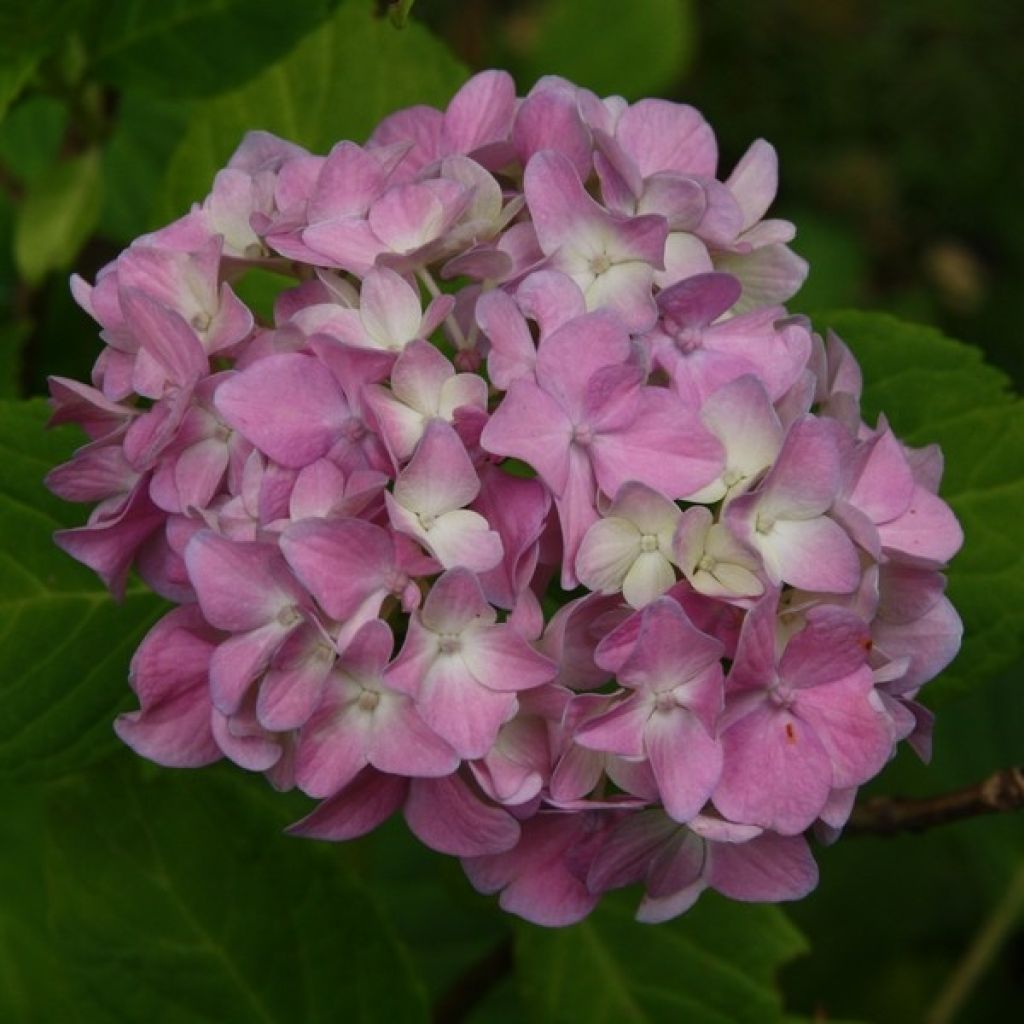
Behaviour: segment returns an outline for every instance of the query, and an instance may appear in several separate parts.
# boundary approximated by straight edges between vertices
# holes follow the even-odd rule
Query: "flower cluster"
[[[130,569],[176,606],[151,629],[133,659],[131,680],[140,708],[117,719],[118,735],[160,765],[199,766],[223,757],[321,801],[292,832],[335,841],[364,834],[398,810],[425,845],[461,858],[471,881],[510,911],[549,926],[580,920],[609,888],[642,882],[641,920],[660,921],[684,911],[707,886],[738,900],[798,899],[813,887],[817,872],[803,833],[838,834],[860,785],[878,773],[902,738],[927,757],[930,717],[915,695],[957,652],[961,628],[939,571],[961,544],[959,525],[936,493],[943,462],[937,448],[906,448],[885,423],[860,421],[861,372],[847,347],[781,306],[800,287],[807,265],[788,248],[793,225],[764,217],[778,184],[774,149],[757,140],[724,181],[718,178],[715,134],[693,107],[657,100],[602,99],[561,79],[544,79],[523,99],[502,71],[472,77],[444,111],[416,106],[386,118],[363,147],[344,140],[322,157],[260,132],[247,136],[201,206],[131,246],[74,296],[103,329],[92,385],[53,379],[54,422],[78,422],[91,440],[47,480],[61,497],[97,504],[86,526],[58,533],[58,543],[120,594]],[[235,290],[254,267],[292,276],[263,323]]]

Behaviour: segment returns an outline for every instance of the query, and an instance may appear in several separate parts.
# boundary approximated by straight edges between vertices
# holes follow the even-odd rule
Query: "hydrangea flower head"
[[[160,765],[198,766],[223,758],[319,802],[291,832],[330,841],[359,837],[398,811],[426,846],[462,858],[470,881],[514,913],[552,927],[581,919],[610,888],[640,884],[639,919],[658,922],[685,911],[708,886],[738,901],[802,898],[818,877],[805,833],[834,838],[859,788],[880,770],[903,739],[927,754],[931,721],[916,695],[956,655],[962,630],[941,573],[963,538],[938,489],[941,457],[903,446],[885,421],[861,421],[859,369],[850,350],[786,309],[808,269],[791,248],[793,225],[765,217],[778,185],[776,152],[760,139],[723,178],[713,130],[692,106],[597,96],[560,78],[542,79],[524,99],[500,70],[474,76],[442,111],[416,106],[385,118],[364,145],[344,140],[323,156],[259,132],[247,135],[205,200],[169,226],[137,240],[89,284],[75,277],[72,290],[105,341],[90,383],[52,379],[53,422],[78,422],[90,441],[47,479],[55,494],[95,505],[86,525],[58,533],[57,542],[119,594],[132,569],[174,606],[145,637],[130,666],[138,707],[116,720],[122,740]],[[239,299],[235,284],[253,267],[294,276],[264,322]]]

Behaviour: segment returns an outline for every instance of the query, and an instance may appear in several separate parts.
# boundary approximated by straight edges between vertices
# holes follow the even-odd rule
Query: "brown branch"
[[[977,784],[952,792],[924,798],[907,798],[883,796],[874,797],[855,807],[845,830],[845,834],[889,836],[908,831],[913,832],[968,818],[987,814],[1010,812],[1024,808],[1024,767],[1014,766],[996,772]]]

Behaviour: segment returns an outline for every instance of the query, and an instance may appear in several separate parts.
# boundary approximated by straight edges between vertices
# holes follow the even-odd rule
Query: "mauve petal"
[[[425,628],[439,634],[458,634],[475,620],[480,619],[489,624],[494,621],[495,614],[485,598],[479,582],[474,573],[463,567],[446,571],[432,586],[426,597],[420,616]]]
[[[575,734],[575,742],[585,748],[607,752],[630,758],[640,758],[644,756],[644,731],[652,712],[651,702],[646,696],[637,694],[628,697],[607,711],[589,720]]]
[[[276,546],[264,543],[232,541],[209,531],[201,531],[190,540],[185,551],[185,559],[191,581],[196,590],[200,605],[207,620],[219,628],[237,632],[255,629],[274,620],[280,612],[303,602],[303,590],[292,577]]]
[[[824,515],[813,519],[777,521],[768,533],[755,532],[751,539],[762,555],[767,573],[776,582],[782,581],[800,589],[818,592],[844,594],[854,592],[860,580],[860,563],[856,550],[845,531],[833,520]]]
[[[195,332],[178,313],[160,304],[145,293],[132,288],[123,288],[120,294],[121,307],[124,312],[127,326],[138,340],[143,350],[157,362],[170,381],[182,387],[193,384],[209,372],[208,360],[203,346]]]
[[[499,693],[479,684],[458,654],[438,655],[421,683],[417,697],[417,707],[424,720],[431,729],[449,743],[460,757],[467,759],[483,757],[493,745],[500,727],[510,717],[516,706],[515,696],[510,693]]]
[[[641,333],[654,326],[657,318],[657,309],[651,291],[654,275],[654,265],[661,266],[665,234],[663,224],[654,224],[651,218],[642,218],[646,222],[641,226],[644,240],[650,239],[658,253],[656,261],[649,262],[633,259],[617,262],[605,271],[599,274],[583,289],[587,310],[606,309],[614,313],[632,333]],[[631,223],[639,222],[641,218],[635,218]]]
[[[655,272],[654,283],[661,288],[667,288],[684,279],[713,272],[715,268],[705,243],[697,236],[688,232],[674,231],[667,234],[663,258],[664,269]]]
[[[513,629],[506,625],[491,625],[473,633],[471,639],[467,638],[461,653],[464,664],[480,684],[498,691],[517,691],[529,689],[551,681],[558,670],[555,662],[536,650]]]
[[[891,622],[879,616],[872,624],[872,633],[876,646],[890,658],[908,656],[911,660],[904,679],[905,686],[918,686],[934,677],[953,660],[960,648],[963,631],[963,626],[954,606],[942,596],[931,609],[919,618],[903,623]]]
[[[807,625],[789,639],[779,665],[779,675],[792,686],[806,688],[834,682],[862,669],[866,664],[871,645],[868,625],[857,615],[841,607],[830,605],[819,605],[807,611]]]
[[[543,388],[558,401],[570,416],[578,417],[582,414],[587,388],[594,375],[603,369],[624,365],[631,355],[629,336],[621,321],[615,315],[602,311],[597,311],[576,318],[564,324],[544,339],[538,350],[536,364],[537,378]]]
[[[763,246],[748,253],[716,253],[714,260],[715,269],[732,274],[739,279],[743,287],[743,294],[734,311],[739,314],[761,307],[775,305],[786,301],[795,295],[807,277],[809,266],[807,262],[784,245],[776,243]]]
[[[906,512],[914,495],[915,483],[903,449],[890,430],[884,430],[858,450],[853,458],[855,478],[847,500],[877,524],[888,523]]]
[[[478,301],[475,310],[477,323],[490,342],[487,360],[488,375],[495,387],[506,391],[514,380],[531,375],[536,359],[536,349],[529,330],[516,302],[507,292],[496,290],[482,295]]]
[[[577,577],[590,590],[605,594],[620,592],[627,573],[641,553],[641,534],[634,525],[625,519],[613,517],[596,521],[585,534],[577,552],[575,564]]]
[[[546,89],[532,93],[519,105],[512,131],[512,140],[522,166],[528,166],[535,154],[545,151],[558,153],[582,180],[590,173],[592,143],[590,133],[580,116],[574,96],[567,90]]]
[[[470,153],[480,147],[506,139],[511,128],[516,102],[515,83],[507,71],[489,70],[473,75],[455,94],[449,104],[443,118],[440,137],[441,151],[445,153]]]
[[[451,747],[427,726],[408,698],[390,698],[386,709],[379,705],[368,751],[369,762],[379,770],[411,777],[441,777],[450,775],[459,766],[459,759]]]
[[[653,857],[678,829],[678,825],[660,811],[652,810],[629,815],[614,827],[605,843],[598,852],[587,876],[587,885],[592,892],[599,893],[642,881]]]
[[[696,630],[678,604],[669,597],[661,597],[646,607],[640,615],[640,628],[634,649],[625,662],[618,667],[617,674],[620,682],[633,688],[655,691],[669,691],[699,677],[722,656],[723,650],[721,643]]]
[[[741,230],[745,231],[761,220],[774,199],[778,188],[778,160],[774,148],[763,139],[757,139],[745,152],[725,183],[736,199],[743,213],[743,220]]]
[[[796,421],[790,428],[776,462],[761,488],[760,513],[776,519],[810,519],[827,511],[838,493],[840,482],[840,444],[843,429],[835,421],[806,416]]]
[[[339,841],[355,838],[371,831],[383,822],[402,804],[408,789],[408,779],[380,773],[372,769],[366,769],[343,790],[320,804],[309,814],[288,828],[288,834],[310,838]]]
[[[627,480],[637,480],[673,498],[692,493],[708,483],[720,473],[723,459],[722,445],[704,427],[696,415],[681,404],[678,398],[666,389],[649,387],[643,389],[637,415],[629,426],[622,430],[598,435],[591,449],[598,483],[606,493],[615,494]]]
[[[783,836],[766,833],[745,843],[727,844],[711,843],[708,858],[707,877],[709,886],[731,899],[747,902],[774,902],[801,899],[817,886],[818,870],[806,839],[802,836]]]
[[[671,171],[714,178],[717,162],[717,147],[713,131],[700,113],[693,107],[660,99],[644,99],[631,105],[621,116],[615,130],[615,139],[633,159],[644,177],[660,171]]]
[[[275,656],[273,665],[261,683],[256,706],[257,719],[264,728],[274,732],[283,732],[301,727],[307,722],[320,700],[325,680],[335,661],[334,651],[314,633],[311,637],[297,630],[282,646]],[[299,648],[294,657],[289,657],[288,647],[293,643]],[[283,657],[288,659],[282,664]]]
[[[355,709],[331,722],[329,728],[307,728],[301,733],[296,754],[296,783],[307,795],[320,799],[333,796],[351,783],[368,762],[367,753],[371,725],[368,714]]]
[[[227,379],[216,389],[215,400],[217,410],[225,421],[270,458],[286,467],[301,468],[326,454],[348,418],[347,406],[331,373],[319,360],[295,352],[265,357]]]
[[[568,243],[583,230],[596,224],[605,225],[610,217],[585,191],[578,172],[571,161],[557,151],[549,149],[535,153],[526,166],[524,178],[524,191],[539,243],[545,254],[549,255]]]
[[[708,800],[721,775],[723,760],[722,745],[710,736],[695,715],[682,709],[654,713],[647,724],[644,734],[644,745],[667,813],[676,821],[685,822],[697,814]]]
[[[385,187],[386,176],[378,160],[353,142],[341,141],[332,148],[321,168],[309,202],[307,216],[310,224],[341,217],[362,217]]]
[[[206,508],[217,491],[228,467],[229,454],[227,445],[221,439],[209,438],[189,447],[179,457],[174,468],[174,477],[181,508]]]
[[[308,519],[291,525],[280,537],[281,552],[299,579],[310,591],[327,613],[336,620],[345,621],[374,591],[387,591],[390,577],[396,570],[394,546],[388,532],[376,525],[357,519],[324,520]]]
[[[498,853],[514,847],[520,836],[520,826],[508,812],[483,802],[456,773],[440,779],[417,779],[412,781],[404,810],[405,818],[410,829],[425,845],[440,852],[462,857],[471,857]]]
[[[490,529],[487,520],[477,513],[467,509],[459,509],[446,512],[436,518],[432,526],[424,532],[422,539],[443,567],[447,569],[462,566],[478,573],[486,572],[499,564],[503,556],[502,540],[498,533]]]
[[[659,292],[657,302],[660,314],[682,328],[702,328],[710,324],[735,304],[741,294],[741,287],[738,281],[727,273],[705,273],[689,277]]]
[[[898,557],[903,555],[937,566],[945,564],[957,553],[963,542],[963,532],[953,512],[943,500],[921,486],[917,486],[905,513],[897,519],[879,525],[878,531],[883,550]]]
[[[267,772],[281,760],[282,747],[276,740],[259,731],[233,731],[232,727],[236,722],[214,709],[211,713],[211,731],[218,745],[224,754],[236,764],[248,771]]]
[[[794,710],[798,716],[811,726],[830,757],[832,765],[831,783],[833,787],[844,788],[860,785],[879,772],[893,752],[893,741],[887,718],[873,692],[873,680],[869,669],[865,667],[845,679],[800,691]]]
[[[785,835],[797,834],[810,826],[818,816],[828,797],[832,784],[831,762],[828,753],[810,727],[787,711],[761,704],[753,711],[725,730],[721,739],[724,757],[722,776],[713,796],[714,804],[726,818],[771,829]]]
[[[516,291],[516,300],[525,315],[537,323],[541,338],[545,338],[564,324],[585,313],[585,304],[579,288],[571,278],[558,270],[538,270],[526,277],[519,285]]]
[[[424,516],[436,517],[469,504],[479,492],[480,483],[472,462],[462,442],[450,424],[436,419],[429,422],[413,457],[399,476],[394,487],[394,499],[405,508]]]
[[[520,458],[534,468],[556,495],[565,490],[569,473],[569,447],[572,430],[572,423],[558,402],[533,382],[525,379],[514,380],[507,393],[484,427],[480,441],[482,448],[493,454]]]
[[[165,767],[201,767],[219,760],[222,754],[213,736],[210,724],[211,708],[208,690],[204,683],[184,689],[153,707],[119,715],[113,725],[119,738],[137,754]]]
[[[369,336],[380,346],[386,348],[400,348],[419,335],[422,311],[419,295],[400,275],[387,268],[376,268],[368,273],[363,280],[360,296],[360,316]]]
[[[374,232],[366,220],[354,217],[340,217],[312,224],[302,232],[302,240],[309,248],[322,255],[328,263],[358,275],[366,274],[373,266],[378,256],[387,250],[387,246]]]
[[[219,712],[225,715],[234,714],[241,706],[254,679],[267,667],[271,658],[287,634],[275,621],[266,626],[230,637],[218,646],[211,656],[209,678],[212,702]]]

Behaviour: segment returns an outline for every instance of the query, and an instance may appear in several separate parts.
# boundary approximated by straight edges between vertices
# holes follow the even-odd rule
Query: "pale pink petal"
[[[331,373],[319,360],[299,353],[269,356],[230,376],[218,387],[215,397],[216,409],[227,423],[268,456],[286,467],[301,468],[326,454],[348,418],[347,406]]]
[[[713,131],[700,113],[693,107],[658,99],[644,99],[632,105],[623,113],[616,126],[615,137],[624,150],[632,157],[645,177],[657,172],[670,170],[714,178],[717,162],[717,147]]]

